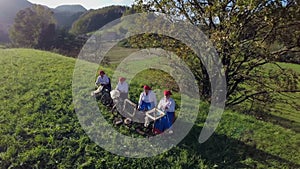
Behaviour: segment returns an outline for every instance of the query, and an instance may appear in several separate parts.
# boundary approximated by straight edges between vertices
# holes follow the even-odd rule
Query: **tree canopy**
[[[43,49],[47,49],[51,46],[53,38],[55,34],[55,21],[53,17],[53,12],[49,9],[41,5],[35,5],[30,8],[27,8],[18,12],[16,18],[14,24],[10,30],[10,38],[13,44],[18,47],[26,47]]]
[[[227,82],[227,105],[236,105],[246,101],[254,102],[258,102],[263,105],[274,101],[276,94],[286,92],[300,92],[297,90],[298,77],[295,73],[281,68],[276,63],[277,58],[286,56],[287,54],[292,53],[299,56],[300,42],[299,34],[300,22],[299,2],[292,0],[285,1],[275,0],[240,0],[238,1],[232,0],[135,0],[135,9],[140,12],[150,11],[164,13],[170,17],[170,20],[185,20],[198,27],[207,35],[214,45],[222,62]],[[174,51],[187,62],[198,80],[203,96],[210,97],[210,93],[209,78],[205,69],[201,63],[193,53],[194,52],[182,43],[179,47],[179,42],[166,37],[155,35],[148,35],[144,36],[131,37],[131,45],[139,47],[153,47],[157,46]],[[277,43],[276,48],[271,46]]]

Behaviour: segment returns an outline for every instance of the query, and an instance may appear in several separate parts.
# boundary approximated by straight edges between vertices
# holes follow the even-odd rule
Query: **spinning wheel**
[[[146,116],[155,121],[156,120],[157,120],[163,117],[164,115],[165,117],[165,113],[162,111],[156,108],[155,108],[151,110],[146,112]]]
[[[136,111],[136,107],[137,105],[128,99],[125,99],[124,101],[123,112],[127,114],[132,117],[134,117],[136,113],[137,109]]]
[[[101,91],[100,101],[103,105],[108,106],[110,106],[113,102],[112,97],[111,99],[110,94],[108,90],[106,91],[101,92],[103,91]]]

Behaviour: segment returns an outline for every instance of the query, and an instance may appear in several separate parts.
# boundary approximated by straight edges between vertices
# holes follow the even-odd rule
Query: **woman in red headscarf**
[[[151,110],[151,109],[155,108],[155,107],[157,104],[156,94],[153,92],[149,86],[145,85],[143,88],[144,90],[140,95],[139,101],[138,104],[138,110],[143,111]]]
[[[172,94],[171,91],[167,90],[164,91],[164,96],[160,101],[157,108],[165,112],[166,114],[165,116],[158,120],[154,123],[154,127],[153,131],[155,134],[159,134],[170,128],[175,120],[175,102],[171,97]]]

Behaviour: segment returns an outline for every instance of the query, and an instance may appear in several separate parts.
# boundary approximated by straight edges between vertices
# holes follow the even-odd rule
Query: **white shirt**
[[[147,96],[145,92],[142,92],[140,95],[139,101],[139,105],[141,105],[142,101],[149,102],[147,103],[151,102],[149,103],[154,103],[154,108],[157,104],[156,94],[150,90],[148,93],[148,94]]]
[[[124,81],[123,83],[119,82],[118,83],[115,89],[118,90],[123,93],[128,93],[128,83]]]
[[[158,105],[158,109],[168,112],[175,112],[175,102],[172,98],[166,99],[165,97],[161,99]]]
[[[142,101],[147,102],[145,103],[150,103],[150,99],[149,94],[147,95],[143,95],[142,97]]]
[[[98,85],[102,84],[103,85],[109,84],[109,80],[107,76],[105,75],[104,74],[102,78],[100,75],[99,75],[97,79],[95,84]]]

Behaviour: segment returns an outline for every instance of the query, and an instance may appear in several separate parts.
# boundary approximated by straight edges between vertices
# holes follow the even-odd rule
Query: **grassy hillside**
[[[92,142],[82,129],[79,123],[72,104],[72,78],[75,61],[76,60],[47,52],[25,49],[0,49],[0,85],[0,168],[300,168],[300,134],[294,131],[269,122],[258,121],[253,117],[226,110],[216,132],[205,144],[199,144],[197,140],[207,113],[208,105],[202,104],[196,124],[186,138],[178,145],[169,151],[155,157],[140,159],[132,159],[116,156],[106,151]],[[131,83],[139,83],[140,79],[135,79]],[[106,68],[110,77],[112,71]],[[140,84],[131,84],[135,87]]]
[[[278,98],[283,101],[275,104],[271,111],[267,113],[263,112],[256,112],[255,115],[262,120],[276,124],[295,131],[300,133],[300,117],[299,113],[300,109],[300,92],[296,93],[285,93],[282,95],[278,95]],[[120,63],[123,59],[132,54],[138,51],[138,49],[127,48],[119,47],[113,47],[108,53],[104,59],[111,63],[111,67],[114,67]],[[154,73],[144,72],[140,79],[136,80],[132,85],[142,84],[138,82],[143,82],[147,81],[148,77],[159,77],[165,75],[157,75]],[[279,66],[286,69],[290,69],[294,71],[300,75],[300,65],[288,63],[278,63]],[[269,64],[265,66],[269,69],[278,69],[278,67],[273,65]],[[148,64],[146,60],[146,63],[141,60],[141,64]],[[170,81],[167,82],[163,81],[162,83],[168,84]],[[242,105],[240,106],[244,108],[248,106]],[[160,88],[165,86],[159,84]],[[300,89],[300,82],[297,88]],[[153,83],[151,80],[147,84]],[[172,82],[170,86],[174,86]],[[169,79],[167,78],[161,78],[164,79]],[[160,81],[155,81],[158,82]]]
[[[300,113],[299,115],[300,109],[300,94],[299,92],[297,93],[288,93],[288,95],[286,96],[280,96],[288,99],[288,103],[292,103],[289,105],[285,104],[287,103],[281,102],[283,103],[278,103],[274,109],[273,113],[272,111],[271,113],[280,119],[283,119],[281,120],[280,120],[283,126],[285,125],[298,132],[299,134],[300,130]],[[280,63],[279,65],[284,68],[291,69],[298,73],[298,78],[300,75],[300,65],[298,64]],[[300,84],[298,84],[298,89],[300,89]],[[273,118],[276,119],[278,122],[278,118]]]

